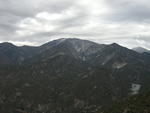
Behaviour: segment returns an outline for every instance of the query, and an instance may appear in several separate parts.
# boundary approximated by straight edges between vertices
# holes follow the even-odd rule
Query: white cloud
[[[25,36],[32,35],[36,33],[42,32],[46,32],[54,30],[54,28],[57,26],[53,26],[51,22],[49,21],[42,21],[35,18],[27,18],[23,20],[22,19],[20,23],[18,23],[18,26],[21,28],[15,32],[20,36]]]
[[[41,12],[39,13],[34,17],[47,20],[52,21],[54,21],[66,19],[75,17],[77,14],[77,9],[71,8],[70,9],[63,11],[60,13],[55,13]]]

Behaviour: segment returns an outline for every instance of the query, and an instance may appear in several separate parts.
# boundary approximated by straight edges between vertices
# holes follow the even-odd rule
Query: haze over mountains
[[[116,102],[124,100],[131,96],[143,93],[143,95],[150,90],[150,53],[146,52],[146,51],[138,53],[136,49],[132,50],[121,46],[115,43],[108,45],[104,44],[100,44],[86,40],[82,40],[73,38],[75,39],[60,39],[52,41],[37,47],[26,46],[18,47],[10,43],[0,43],[0,48],[0,112],[5,113],[74,113],[98,113],[105,112],[105,109],[111,108],[115,101]],[[117,112],[120,113],[131,110],[134,113],[138,112],[131,108],[127,109],[124,105],[121,110]],[[144,108],[141,108],[141,112],[145,113],[149,110],[148,106]]]

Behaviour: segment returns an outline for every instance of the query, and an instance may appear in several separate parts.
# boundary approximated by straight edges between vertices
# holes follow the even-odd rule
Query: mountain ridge
[[[68,39],[62,38],[63,39],[54,40],[44,44],[40,46],[16,46],[10,43],[4,42],[6,43],[1,43],[0,46],[2,56],[8,57],[9,59],[8,63],[7,62],[3,64],[8,64],[9,64],[10,61],[10,64],[21,64],[23,62],[24,62],[30,58],[31,58],[43,52],[44,51],[49,50],[56,47],[62,46],[64,45],[69,47],[66,48],[75,49],[76,53],[81,54],[78,56],[85,60],[86,58],[84,57],[90,56],[88,55],[93,54],[109,45],[101,44],[100,44],[86,40],[76,39],[78,38],[72,38]],[[110,44],[110,46],[119,47],[123,47],[115,43],[112,44]],[[16,54],[14,56],[14,57],[17,56],[17,58],[13,58],[13,55],[12,56],[8,54]],[[11,46],[11,47],[8,46],[12,45]],[[2,57],[1,59],[3,59]],[[1,61],[0,63],[1,65]],[[5,47],[7,48],[4,48]]]

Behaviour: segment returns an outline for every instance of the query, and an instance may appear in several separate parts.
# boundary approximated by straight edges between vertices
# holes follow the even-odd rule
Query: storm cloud
[[[18,45],[40,45],[51,40],[61,38],[77,38],[86,39],[100,43],[111,43],[115,42],[127,47],[132,48],[132,47],[141,46],[150,49],[150,6],[149,8],[150,1],[146,0],[85,0],[35,0],[0,0],[0,42],[8,41]]]

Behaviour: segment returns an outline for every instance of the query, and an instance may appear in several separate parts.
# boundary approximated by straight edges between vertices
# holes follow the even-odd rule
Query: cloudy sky
[[[0,42],[4,42],[8,41],[18,45],[40,45],[51,40],[59,38],[78,38],[91,40],[100,43],[111,43],[115,42],[130,48],[138,46],[142,46],[150,49],[150,6],[149,8],[150,0],[0,0]]]

